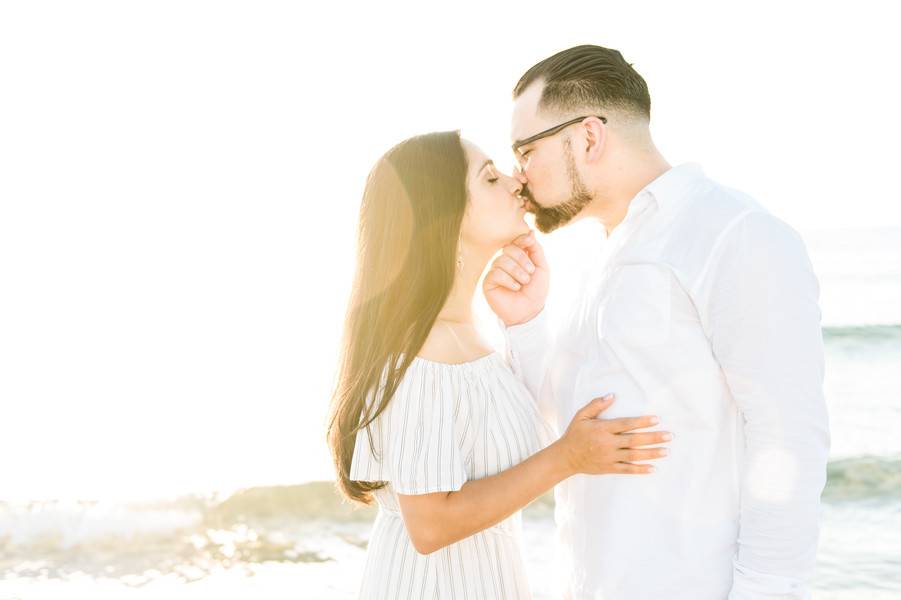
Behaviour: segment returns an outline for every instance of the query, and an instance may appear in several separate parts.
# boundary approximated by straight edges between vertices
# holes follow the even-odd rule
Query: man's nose
[[[513,175],[516,180],[523,186],[527,184],[528,180],[521,166],[517,166],[513,171]]]

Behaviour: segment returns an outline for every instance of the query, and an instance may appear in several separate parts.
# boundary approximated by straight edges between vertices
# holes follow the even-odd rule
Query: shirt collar
[[[656,213],[665,216],[671,216],[682,203],[687,196],[687,192],[699,181],[705,178],[703,171],[698,163],[684,163],[669,169],[645,186],[630,202],[624,220],[607,236],[605,232],[604,238],[608,240],[615,235],[619,236],[626,235],[621,232],[637,226],[637,222],[648,208],[657,208]],[[622,233],[616,234],[617,229]]]
[[[696,163],[685,163],[671,168],[646,185],[638,195],[646,195],[653,199],[661,213],[672,213],[681,203],[692,186],[705,177],[704,173],[700,165]]]

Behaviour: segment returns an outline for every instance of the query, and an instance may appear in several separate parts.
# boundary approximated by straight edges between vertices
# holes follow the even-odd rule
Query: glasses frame
[[[596,115],[586,115],[565,122],[540,132],[524,139],[515,141],[511,147],[515,156],[520,157],[519,148],[555,134],[561,131],[565,128],[571,125],[592,117],[597,118],[606,124],[607,120],[604,116]]]

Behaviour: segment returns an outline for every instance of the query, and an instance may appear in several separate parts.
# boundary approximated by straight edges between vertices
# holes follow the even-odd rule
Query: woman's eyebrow
[[[481,172],[486,166],[490,165],[494,166],[493,160],[489,159],[487,159],[480,168],[477,173],[481,173]]]

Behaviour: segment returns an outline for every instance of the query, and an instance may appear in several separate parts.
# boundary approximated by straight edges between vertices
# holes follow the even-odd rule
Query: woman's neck
[[[463,254],[463,268],[455,267],[455,277],[450,294],[438,315],[438,319],[447,322],[465,325],[473,325],[474,321],[472,308],[475,291],[486,265],[494,253],[486,251],[481,251],[474,249],[464,249]]]

